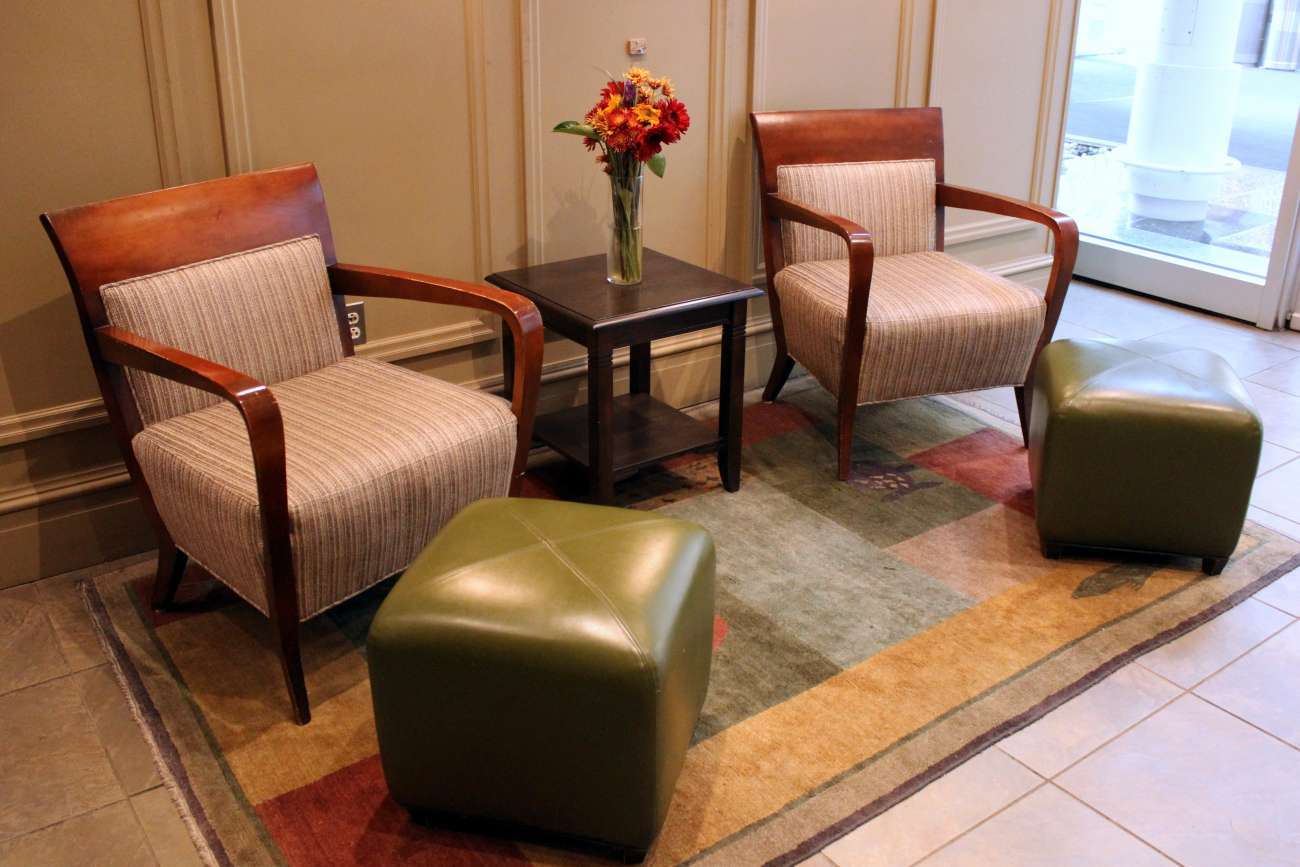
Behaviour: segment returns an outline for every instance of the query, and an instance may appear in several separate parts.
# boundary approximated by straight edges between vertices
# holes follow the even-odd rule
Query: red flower
[[[663,142],[668,143],[675,143],[690,127],[690,117],[686,107],[683,103],[675,99],[662,99],[656,105],[660,112],[660,127],[663,131]]]
[[[636,158],[640,161],[646,161],[660,152],[665,141],[662,126],[645,130],[641,136],[636,149]]]

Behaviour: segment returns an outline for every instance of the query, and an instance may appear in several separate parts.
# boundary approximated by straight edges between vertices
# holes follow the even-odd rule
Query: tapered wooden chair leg
[[[780,353],[775,360],[769,379],[763,394],[763,401],[772,402],[776,400],[794,367],[795,362],[788,354]]]
[[[311,714],[300,650],[299,623],[295,611],[287,613],[281,611],[275,618],[275,623],[282,670],[291,701],[296,722],[300,725],[305,725],[311,720]]]
[[[838,459],[837,478],[842,481],[847,481],[851,475],[853,440],[853,431],[857,406],[853,401],[842,401],[839,408],[838,419],[837,452]]]
[[[152,590],[152,604],[155,610],[165,610],[171,606],[178,587],[183,577],[188,561],[188,555],[175,546],[169,539],[160,544],[157,569]]]
[[[1029,436],[1030,404],[1030,396],[1025,386],[1018,386],[1014,388],[1015,398],[1017,406],[1023,442],[1027,447]]]

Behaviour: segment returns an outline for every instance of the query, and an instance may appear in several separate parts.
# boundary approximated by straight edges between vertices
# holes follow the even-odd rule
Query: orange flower
[[[640,103],[634,107],[635,118],[640,123],[652,127],[660,123],[660,110],[654,106],[648,104]]]

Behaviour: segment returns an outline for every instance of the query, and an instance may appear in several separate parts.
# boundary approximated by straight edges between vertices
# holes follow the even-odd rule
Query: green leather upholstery
[[[663,821],[707,690],[712,648],[715,555],[712,538],[697,525],[644,512],[544,500],[494,499],[477,502],[461,511],[408,569],[379,609],[368,636],[368,658],[383,771],[394,799],[411,810],[527,827],[639,851],[649,848]]]
[[[1262,426],[1248,394],[1223,358],[1203,350],[1143,342],[1061,340],[1048,345],[1040,355],[1034,378],[1028,456],[1035,492],[1038,529],[1045,546],[1078,545],[1206,557],[1206,571],[1217,571],[1235,548],[1243,526],[1261,448]]]

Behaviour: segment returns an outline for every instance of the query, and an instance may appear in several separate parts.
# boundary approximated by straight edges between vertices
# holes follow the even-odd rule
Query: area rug
[[[1222,612],[1300,564],[1300,545],[1252,523],[1225,573],[1207,579],[1192,560],[1115,563],[1084,559],[1044,560],[1038,552],[1024,450],[1015,436],[940,400],[914,400],[861,411],[851,480],[834,480],[833,403],[814,388],[777,403],[746,409],[743,483],[737,494],[721,490],[713,456],[687,455],[621,485],[622,504],[694,520],[713,532],[719,550],[715,656],[708,698],[664,828],[647,864],[794,864],[1138,656]],[[304,653],[315,718],[306,728],[293,725],[268,626],[252,609],[200,580],[187,580],[185,610],[156,616],[147,608],[148,565],[138,565],[86,584],[86,598],[136,714],[203,856],[213,864],[600,864],[600,856],[416,823],[388,797],[378,760],[364,650],[368,622],[390,584],[386,583],[306,625]],[[561,467],[534,474],[528,490],[534,496],[565,494],[572,480]]]

